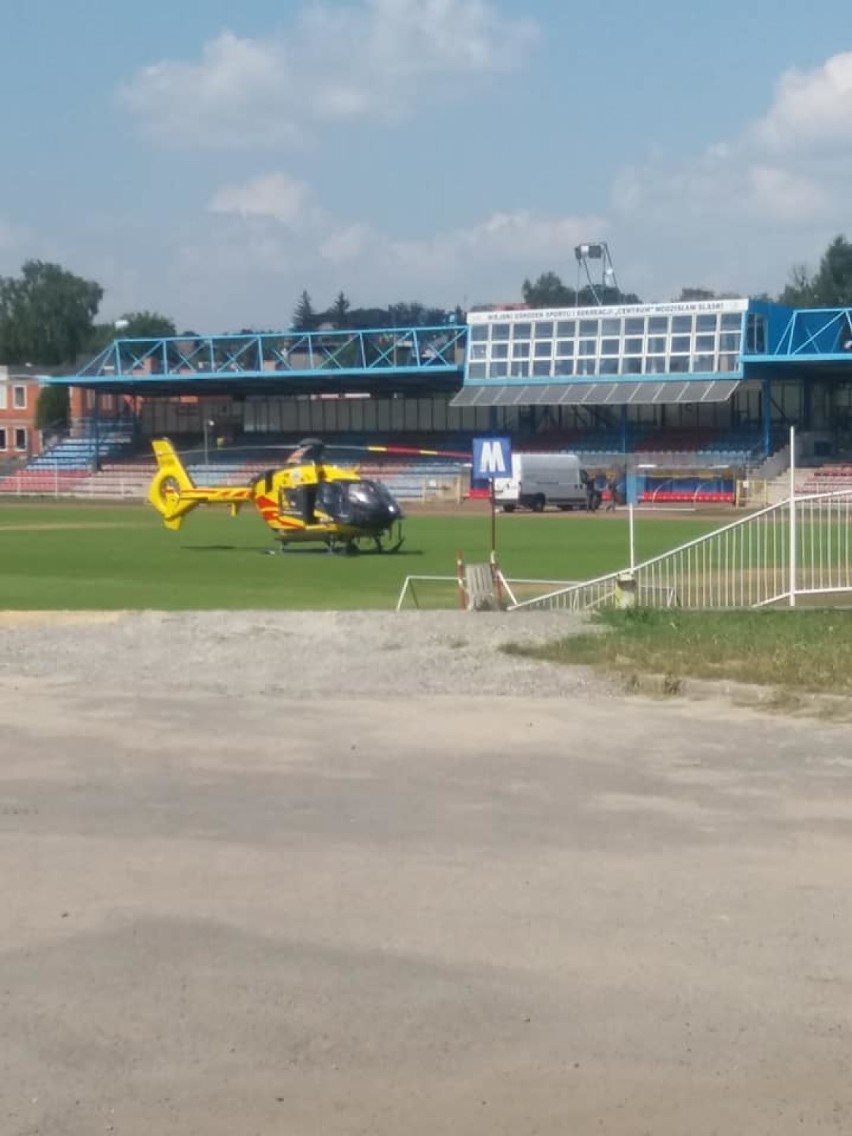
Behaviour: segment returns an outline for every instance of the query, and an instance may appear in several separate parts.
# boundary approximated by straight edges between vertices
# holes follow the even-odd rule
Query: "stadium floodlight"
[[[114,328],[117,332],[121,332],[126,331],[129,326],[129,320],[125,318],[120,318],[114,321]]]
[[[602,305],[605,301],[607,291],[618,291],[618,287],[613,263],[607,243],[602,241],[578,244],[574,250],[577,267],[576,303],[579,307],[581,290],[589,293],[595,304]],[[590,266],[591,262],[595,262],[594,275]]]

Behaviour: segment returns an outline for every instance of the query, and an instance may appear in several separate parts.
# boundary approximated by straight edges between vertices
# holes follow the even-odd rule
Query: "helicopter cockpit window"
[[[356,503],[369,506],[373,506],[383,503],[376,484],[369,481],[362,481],[349,484],[349,495],[351,500]]]
[[[343,496],[340,484],[333,482],[320,482],[317,487],[316,507],[334,517],[340,512]]]

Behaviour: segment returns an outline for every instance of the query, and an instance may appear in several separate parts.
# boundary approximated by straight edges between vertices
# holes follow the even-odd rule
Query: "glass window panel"
[[[580,335],[597,336],[598,332],[598,327],[599,321],[596,319],[586,319],[580,321]]]
[[[648,350],[649,354],[661,353],[665,353],[667,345],[667,340],[666,336],[650,336],[648,342]]]
[[[601,355],[619,355],[619,338],[610,338],[608,339],[603,339],[601,343]]]
[[[717,314],[699,314],[696,318],[696,330],[699,332],[715,332],[717,323]]]
[[[739,351],[741,340],[741,335],[738,330],[737,332],[725,332],[720,335],[720,350],[724,351],[733,352]]]
[[[514,342],[512,346],[512,355],[514,359],[528,358],[530,354],[530,345],[529,341],[523,341],[521,342]]]
[[[547,377],[554,373],[551,362],[548,360],[535,360],[533,366],[533,375],[537,377]]]
[[[644,318],[638,317],[629,317],[624,322],[625,335],[640,335],[644,334]]]
[[[574,364],[573,359],[557,359],[554,364],[553,369],[553,374],[557,376],[569,376],[574,374]]]
[[[691,337],[688,335],[677,335],[672,337],[672,341],[671,352],[680,354],[689,353],[690,349]]]
[[[508,359],[508,344],[491,344],[491,357],[494,359]]]
[[[692,315],[677,315],[672,318],[672,333],[688,333],[692,331]]]
[[[489,374],[491,378],[496,378],[507,377],[508,371],[508,366],[507,362],[499,361],[495,361],[491,363],[489,370]]]
[[[527,377],[530,371],[529,360],[525,359],[526,360],[513,360],[509,368],[509,373],[511,377]]]
[[[595,375],[596,373],[597,360],[594,358],[586,358],[578,361],[577,368],[577,373],[581,375]]]
[[[580,340],[579,347],[579,355],[587,357],[596,355],[597,341],[593,339]]]
[[[471,363],[468,368],[468,374],[470,378],[481,379],[486,377],[486,365],[483,363]]]
[[[489,329],[488,325],[476,324],[470,328],[471,341],[484,341],[488,339]]]
[[[726,331],[741,330],[743,321],[743,317],[742,313],[723,313],[721,317],[721,328]]]
[[[576,321],[570,320],[572,321],[559,321],[557,325],[557,335],[561,337],[574,337],[576,330]]]
[[[470,349],[470,358],[473,360],[484,360],[486,357],[486,345],[483,343],[472,343]]]
[[[557,342],[557,354],[561,356],[573,356],[574,352],[574,339],[562,339]]]
[[[653,316],[648,319],[648,329],[649,333],[668,333],[668,318],[664,316]]]
[[[602,375],[613,375],[618,373],[618,358],[605,358],[600,361],[599,373]]]
[[[504,341],[509,339],[510,328],[508,324],[494,324],[491,328],[491,338],[495,341]]]
[[[536,340],[535,344],[534,353],[537,358],[548,358],[552,355],[553,344],[551,340]],[[573,352],[573,342],[571,346]]]
[[[532,325],[526,322],[524,323],[517,323],[513,325],[513,338],[516,340],[528,339],[531,337]]]
[[[642,365],[642,359],[638,357],[632,357],[623,359],[623,372],[629,374],[637,374],[641,373]]]
[[[713,354],[699,354],[695,356],[694,370],[698,372],[713,372],[715,369],[715,358]]]
[[[543,321],[534,323],[534,332],[536,340],[548,339],[552,339],[554,335],[554,325],[552,321]]]
[[[715,335],[696,335],[696,350],[702,352],[713,352],[715,349]]]
[[[640,336],[635,338],[629,338],[625,339],[624,348],[624,353],[631,355],[641,355],[643,350],[643,340]]]
[[[688,369],[688,358],[675,356],[670,359],[669,369],[670,373],[685,373]]]
[[[601,321],[601,334],[604,336],[619,336],[621,333],[621,320],[618,318],[608,318]]]
[[[646,361],[645,374],[662,374],[666,373],[666,360],[664,355],[650,355]]]

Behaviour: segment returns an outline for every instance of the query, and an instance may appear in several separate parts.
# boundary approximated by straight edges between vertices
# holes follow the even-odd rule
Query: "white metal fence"
[[[535,608],[587,610],[609,605],[675,606],[698,609],[759,607],[786,602],[793,607],[799,597],[836,595],[852,591],[852,491],[799,496],[767,508],[633,567],[519,603],[512,610]]]

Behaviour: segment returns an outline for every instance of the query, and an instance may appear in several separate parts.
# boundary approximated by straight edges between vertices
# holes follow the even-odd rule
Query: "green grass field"
[[[0,608],[22,610],[83,609],[268,609],[339,610],[393,608],[407,574],[453,576],[457,549],[470,562],[487,559],[490,543],[490,517],[480,512],[455,516],[414,515],[405,522],[406,542],[399,554],[345,557],[309,547],[268,556],[274,542],[259,517],[247,510],[236,519],[219,510],[197,510],[178,533],[167,532],[152,509],[139,504],[105,505],[4,502],[0,504]],[[624,566],[629,558],[627,517],[550,514],[497,516],[497,540],[500,562],[507,576],[580,581]],[[636,525],[638,558],[654,556],[716,527],[722,522],[689,516],[660,519],[640,515]],[[453,604],[453,586],[442,593],[422,589],[423,603]]]

